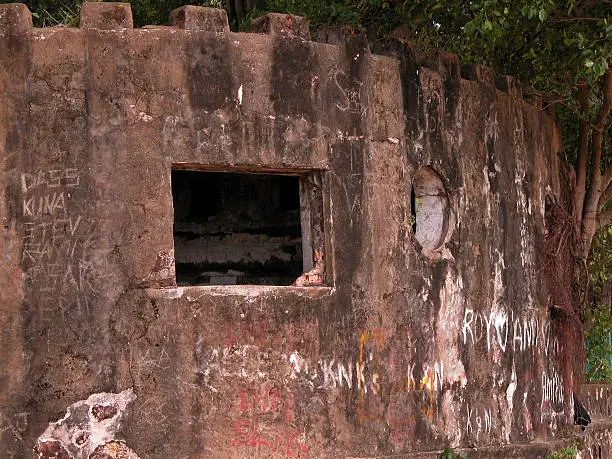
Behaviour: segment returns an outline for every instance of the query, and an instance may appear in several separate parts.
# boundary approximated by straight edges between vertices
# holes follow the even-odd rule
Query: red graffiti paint
[[[264,414],[269,413],[281,416],[288,422],[292,422],[294,418],[294,394],[286,389],[282,389],[278,387],[269,385],[265,385],[260,387],[253,387],[239,393],[239,407],[243,413],[252,414]]]
[[[271,454],[278,454],[286,457],[307,458],[309,450],[308,446],[304,441],[300,440],[300,432],[291,428],[280,428],[267,426],[256,421],[247,419],[241,419],[235,422],[235,436],[232,442],[232,446],[239,448],[253,449]]]

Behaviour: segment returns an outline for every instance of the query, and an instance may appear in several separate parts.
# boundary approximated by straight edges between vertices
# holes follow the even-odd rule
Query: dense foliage
[[[418,45],[445,49],[458,53],[464,61],[483,63],[501,72],[516,75],[529,84],[546,90],[554,89],[568,95],[580,78],[592,82],[603,76],[612,58],[612,3],[608,0],[478,0],[470,1],[422,0],[405,1],[398,0],[229,0],[130,0],[136,26],[166,23],[169,11],[184,4],[224,7],[233,12],[242,11],[240,15],[232,14],[234,29],[245,29],[250,18],[269,12],[284,12],[305,16],[315,30],[321,26],[342,24],[367,29],[372,36],[382,37],[400,28]],[[32,0],[27,2],[33,12],[37,26],[77,25],[80,6],[85,0]]]
[[[609,307],[612,295],[612,225],[608,225],[605,229],[599,232],[593,244],[589,261],[589,266],[591,289],[591,302],[588,320],[590,322],[586,336],[587,361],[586,366],[586,378],[590,381],[603,381],[612,382],[612,312]]]
[[[87,0],[31,0],[26,2],[32,12],[35,25],[39,27],[62,25],[71,26],[78,26],[80,6]],[[167,20],[169,11],[185,4],[198,4],[198,2],[187,2],[180,0],[139,0],[130,2],[131,4],[135,25],[140,26],[148,24],[164,24]],[[8,0],[1,3],[8,3]]]

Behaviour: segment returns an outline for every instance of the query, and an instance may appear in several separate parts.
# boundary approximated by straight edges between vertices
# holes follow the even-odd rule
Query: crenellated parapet
[[[435,53],[424,55],[414,55],[417,65],[433,70],[441,74],[444,79],[450,78],[476,81],[490,87],[516,97],[522,97],[521,85],[516,78],[506,75],[496,75],[491,69],[479,64],[460,64],[456,55],[440,51]],[[224,9],[185,5],[171,12],[169,16],[169,26],[144,26],[141,30],[180,30],[221,34],[230,32],[227,15]],[[79,29],[85,30],[112,31],[134,29],[130,4],[117,2],[85,2],[80,11]],[[253,20],[252,33],[272,35],[282,37],[295,37],[307,41],[311,40],[310,33],[307,22],[301,17],[285,14],[271,13]],[[36,34],[42,30],[50,30],[33,28],[31,13],[25,4],[18,3],[0,4],[0,34],[4,36],[11,35]],[[359,33],[350,28],[332,28],[321,28],[316,37],[317,42],[341,46],[355,38]],[[536,97],[535,104],[541,104],[540,100]]]

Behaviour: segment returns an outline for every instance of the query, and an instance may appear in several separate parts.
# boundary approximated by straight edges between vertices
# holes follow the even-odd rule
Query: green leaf
[[[593,60],[587,59],[584,64],[587,68],[591,68],[594,64]]]
[[[543,22],[547,19],[548,15],[548,14],[545,9],[541,9],[539,12],[538,16],[541,22]]]
[[[599,76],[603,74],[601,71],[600,65],[595,63],[592,67],[591,69],[596,76]]]
[[[529,8],[529,13],[528,18],[531,19],[535,16],[536,12],[536,9],[532,7]]]
[[[484,21],[483,30],[492,30],[493,28],[493,24],[488,20]]]

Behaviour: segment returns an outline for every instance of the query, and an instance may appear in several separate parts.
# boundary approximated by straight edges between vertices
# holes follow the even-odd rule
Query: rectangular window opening
[[[248,285],[307,286],[324,285],[323,252],[324,243],[321,174],[315,171],[290,174],[244,171],[197,170],[174,166],[172,173],[172,191],[174,211],[174,241],[177,285]]]

